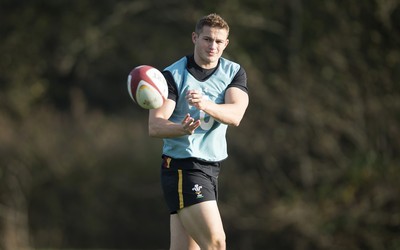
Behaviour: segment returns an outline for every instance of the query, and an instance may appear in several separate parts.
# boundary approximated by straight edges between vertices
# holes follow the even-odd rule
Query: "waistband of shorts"
[[[198,163],[202,165],[209,165],[217,167],[220,167],[221,161],[208,161],[193,157],[185,158],[174,158],[164,154],[162,156],[163,159],[170,158],[172,161],[177,162],[193,162]]]

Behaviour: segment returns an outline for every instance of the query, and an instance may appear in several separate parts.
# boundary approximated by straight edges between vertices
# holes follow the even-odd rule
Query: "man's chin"
[[[219,57],[216,55],[211,55],[213,56],[208,56],[207,59],[209,63],[214,63],[218,61]]]

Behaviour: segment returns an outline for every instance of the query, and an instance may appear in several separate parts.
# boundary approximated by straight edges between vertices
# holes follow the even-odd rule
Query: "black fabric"
[[[171,214],[176,213],[179,209],[196,204],[201,202],[218,199],[218,177],[220,170],[220,162],[206,162],[194,158],[180,159],[173,159],[167,156],[163,156],[161,167],[161,180],[162,188],[166,202]]]

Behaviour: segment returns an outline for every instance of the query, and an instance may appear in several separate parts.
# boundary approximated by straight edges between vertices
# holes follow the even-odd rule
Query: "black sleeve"
[[[162,73],[164,76],[167,82],[168,86],[168,99],[170,99],[176,102],[178,98],[178,94],[176,84],[170,71],[162,71]]]
[[[247,75],[244,69],[244,68],[241,67],[230,84],[229,83],[228,88],[232,87],[236,87],[242,90],[247,93],[248,93],[247,80]]]

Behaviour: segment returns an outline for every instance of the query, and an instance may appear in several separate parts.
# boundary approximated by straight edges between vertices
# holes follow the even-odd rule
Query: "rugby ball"
[[[159,70],[151,66],[147,65],[142,65],[137,67],[136,67],[129,73],[127,81],[128,92],[132,100],[136,103],[141,107],[145,109],[155,109],[161,107],[167,98],[168,94],[168,88],[166,80],[162,74]]]

